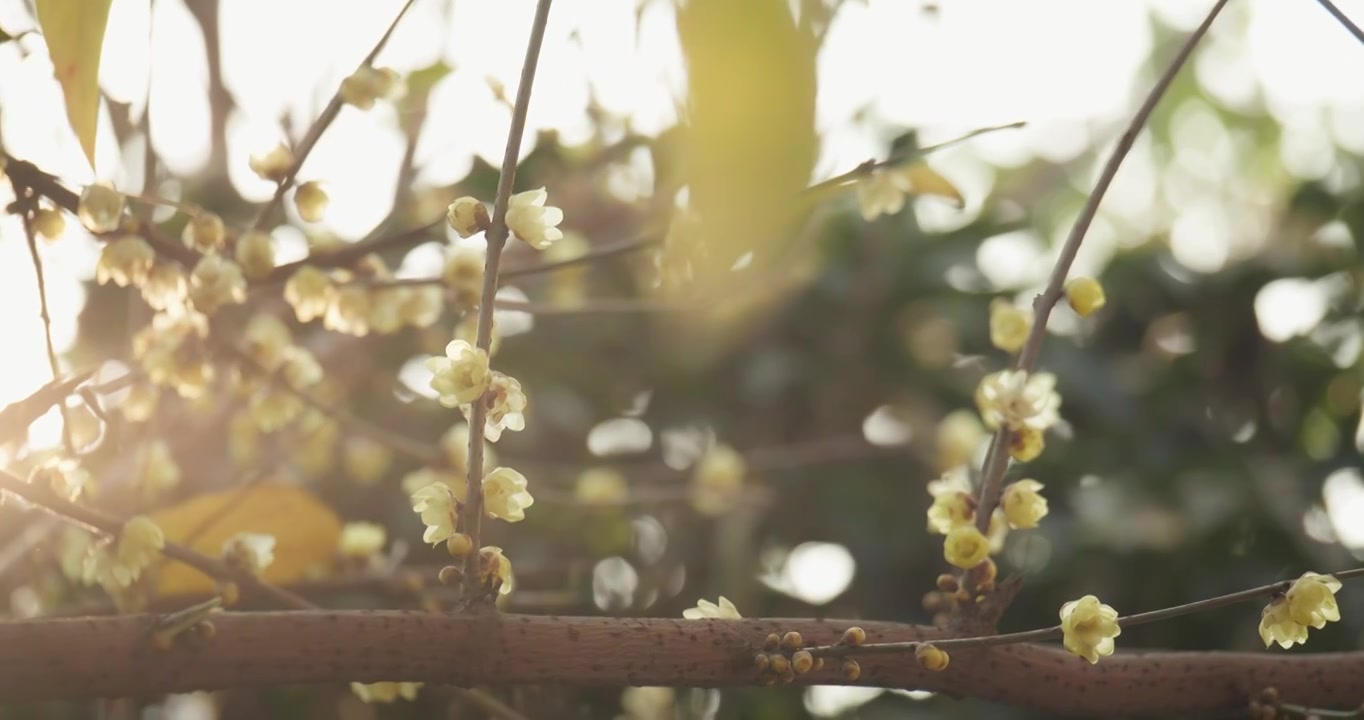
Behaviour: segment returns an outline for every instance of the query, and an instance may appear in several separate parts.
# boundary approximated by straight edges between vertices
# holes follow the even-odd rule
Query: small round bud
[[[943,610],[946,604],[946,599],[951,595],[938,591],[930,591],[923,596],[922,603],[923,608],[929,612],[937,612]]]
[[[205,620],[196,624],[193,628],[196,638],[206,641],[211,640],[216,637],[217,632],[216,627],[211,621]]]
[[[310,223],[319,222],[323,217],[329,203],[329,197],[318,181],[308,181],[298,186],[294,198],[295,206],[301,219]]]
[[[854,626],[848,628],[843,634],[840,643],[842,644],[856,647],[866,643],[866,633],[860,626]]]
[[[931,644],[927,643],[916,646],[915,656],[920,665],[929,671],[938,672],[947,668],[950,659],[947,653]]]
[[[957,579],[955,575],[949,573],[939,574],[936,580],[936,587],[941,591],[947,593],[955,592],[959,587]]]
[[[764,643],[764,650],[773,651],[779,649],[781,641],[781,637],[774,633],[768,635]]]
[[[791,661],[791,665],[796,674],[803,674],[811,671],[814,665],[814,659],[811,653],[807,650],[798,650],[792,656]]]
[[[446,544],[447,550],[453,558],[462,558],[467,556],[472,552],[473,546],[472,538],[468,535],[464,533],[456,533],[447,540]]]
[[[841,667],[841,673],[845,680],[852,682],[856,681],[860,678],[861,670],[859,663],[855,660],[851,659],[843,659]]]
[[[82,193],[78,208],[78,217],[84,226],[93,233],[107,233],[118,229],[122,216],[125,200],[123,195],[108,183],[100,182],[86,186]]]
[[[64,234],[65,228],[65,220],[62,211],[51,208],[42,208],[35,213],[33,220],[33,228],[35,232],[49,242],[54,242]]]
[[[1269,686],[1262,689],[1258,694],[1257,699],[1264,704],[1273,705],[1278,705],[1280,701],[1279,691],[1274,686]]]
[[[225,225],[221,217],[214,213],[208,212],[202,212],[192,217],[182,230],[181,238],[184,245],[200,252],[209,252],[216,251],[223,247],[226,235]]]
[[[785,674],[790,668],[790,660],[784,655],[774,653],[770,655],[770,667],[772,671],[778,674]]]
[[[1104,306],[1106,302],[1105,294],[1101,284],[1095,279],[1088,277],[1079,277],[1071,280],[1066,284],[1065,289],[1067,300],[1076,313],[1082,316],[1089,316]]]
[[[804,645],[802,636],[797,632],[791,631],[783,635],[781,642],[782,647],[789,650],[795,650],[800,648]]]
[[[222,599],[223,607],[230,607],[236,605],[240,599],[240,589],[238,584],[234,581],[225,581],[218,584],[218,594]]]
[[[488,228],[491,223],[489,215],[485,205],[474,197],[465,196],[456,199],[447,209],[447,220],[452,228],[462,238],[467,238]]]
[[[281,143],[277,145],[264,154],[252,155],[249,160],[250,169],[262,179],[278,183],[282,181],[288,173],[294,162],[294,155],[288,147]]]
[[[754,656],[754,666],[761,672],[768,670],[770,666],[770,657],[765,653],[756,653]]]
[[[457,566],[449,565],[443,567],[438,574],[438,581],[445,585],[455,585],[461,582],[463,577],[463,570]]]
[[[991,342],[996,348],[1008,352],[1017,352],[1024,346],[1031,330],[1033,318],[1030,311],[1018,307],[1008,300],[997,298],[991,302],[989,309],[989,331]]]
[[[824,666],[824,658],[819,657],[814,659],[814,663],[811,672],[818,672],[823,670]]]
[[[972,594],[964,588],[962,588],[952,595],[954,601],[960,604],[970,602],[972,599]]]

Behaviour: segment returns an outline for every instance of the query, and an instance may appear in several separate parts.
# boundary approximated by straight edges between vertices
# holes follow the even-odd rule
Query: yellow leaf
[[[36,6],[39,23],[48,47],[56,78],[62,86],[66,104],[68,120],[93,168],[99,101],[98,78],[101,52],[111,0],[37,0]]]
[[[950,200],[958,207],[963,207],[964,199],[959,190],[948,180],[921,160],[902,169],[903,176],[908,180],[913,194],[920,195],[936,195]]]
[[[240,532],[268,534],[276,538],[274,562],[263,571],[262,578],[272,583],[287,584],[303,579],[319,569],[326,570],[334,560],[342,522],[327,505],[305,489],[283,484],[262,484],[245,489],[234,489],[202,495],[151,514],[151,518],[162,528],[167,540],[185,544],[204,555],[219,557],[225,541]],[[210,592],[214,582],[197,571],[177,562],[165,562],[160,568],[157,592],[163,595]]]

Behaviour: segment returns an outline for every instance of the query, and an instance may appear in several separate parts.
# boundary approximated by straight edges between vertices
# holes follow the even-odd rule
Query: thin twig
[[[1152,623],[1229,606],[1252,600],[1262,600],[1286,592],[1294,581],[1286,580],[1229,594],[1153,611],[1119,617],[1116,622],[1122,628]],[[931,644],[941,649],[991,647],[1055,639],[1063,636],[1062,625],[1019,632],[974,637],[934,639]],[[919,641],[887,643],[873,643],[856,646],[840,644],[808,648],[815,656],[838,657],[860,654],[890,654],[913,651],[926,642]],[[1340,571],[1331,575],[1341,581],[1364,576],[1364,567]]]
[[[633,252],[660,244],[664,238],[663,234],[649,233],[637,238],[593,249],[579,256],[553,262],[544,262],[523,267],[505,269],[500,274],[502,279],[546,273],[564,268],[593,262],[603,259]]]
[[[539,0],[530,33],[510,125],[490,226],[486,233],[487,245],[484,280],[478,318],[476,346],[486,352],[490,349],[494,309],[500,259],[509,234],[506,220],[540,52],[548,20],[551,0]],[[464,577],[465,598],[471,603],[476,598],[482,583],[478,572],[481,520],[483,512],[483,450],[487,409],[482,397],[472,403],[469,422],[468,483],[467,495],[468,501],[463,508],[461,521],[472,542],[473,552],[467,556]]]
[[[875,170],[897,165],[949,146],[957,144],[984,134],[1007,129],[1017,129],[1025,126],[1026,122],[1018,121],[1009,124],[980,128],[943,142],[919,148],[911,148],[894,153],[883,160],[866,160],[851,170],[808,187],[804,192],[810,194],[846,184],[871,175]]]
[[[253,223],[253,229],[264,230],[271,218],[281,205],[285,194],[293,185],[299,171],[316,144],[338,115],[343,103],[339,86],[326,106],[310,127],[293,152],[294,161],[283,177],[279,180],[275,193]],[[371,67],[375,59],[387,43],[399,22],[416,0],[407,0],[399,12],[370,52],[358,66],[357,70]]]
[[[46,352],[53,383],[59,382],[62,376],[59,359],[52,336],[51,319],[47,297],[45,275],[37,244],[36,234],[33,225],[32,212],[34,203],[31,198],[28,203],[31,206],[21,213],[29,251],[36,278],[37,291],[40,303],[40,315],[43,328]],[[62,441],[68,455],[74,457],[76,453],[72,436],[69,409],[64,400],[57,403],[62,419]]]
[[[1015,362],[1015,369],[1031,372],[1035,366],[1046,331],[1047,321],[1052,310],[1064,293],[1064,284],[1083,240],[1103,198],[1123,161],[1152,112],[1228,0],[1218,0],[1199,27],[1190,35],[1138,109],[1118,141],[1062,248],[1046,287],[1034,300],[1034,322],[1027,339]],[[999,430],[993,440],[984,466],[977,522],[980,531],[986,532],[1001,490],[1002,479],[1007,468],[1011,433],[1006,425]]]
[[[1348,31],[1360,42],[1364,44],[1364,31],[1352,21],[1330,0],[1318,0],[1319,4],[1323,7]]]
[[[312,255],[303,259],[278,266],[256,284],[261,285],[276,284],[286,281],[295,272],[305,266],[324,268],[347,266],[369,254],[418,244],[426,240],[435,239],[430,236],[432,231],[437,229],[446,221],[442,218],[429,223],[392,234],[375,235],[332,251]]]

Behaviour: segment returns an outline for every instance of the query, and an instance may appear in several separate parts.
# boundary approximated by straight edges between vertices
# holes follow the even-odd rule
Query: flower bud
[[[1065,291],[1068,302],[1079,316],[1089,316],[1104,306],[1106,302],[1104,290],[1098,281],[1089,277],[1079,277],[1073,279],[1066,284]]]
[[[447,212],[447,220],[451,226],[461,238],[467,238],[479,232],[487,230],[491,223],[489,215],[485,205],[474,197],[464,196],[457,199],[449,205]]]
[[[103,182],[87,185],[81,195],[77,214],[83,225],[92,233],[105,233],[114,231],[119,227],[125,202],[124,196],[111,185]]]
[[[311,223],[319,222],[323,217],[329,203],[329,197],[318,181],[309,181],[300,185],[295,192],[294,200],[296,208],[302,220]]]
[[[62,211],[51,208],[42,208],[35,213],[33,220],[33,228],[35,232],[49,242],[57,240],[64,234],[65,226],[65,220]]]
[[[938,672],[947,668],[950,659],[947,653],[943,651],[931,644],[922,644],[916,647],[915,656],[920,665],[929,671]]]

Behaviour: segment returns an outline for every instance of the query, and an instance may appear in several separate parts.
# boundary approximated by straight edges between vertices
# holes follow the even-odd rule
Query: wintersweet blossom
[[[1087,595],[1078,600],[1065,603],[1060,611],[1064,647],[1071,653],[1084,658],[1093,664],[1097,663],[1100,656],[1109,656],[1114,652],[1115,646],[1114,638],[1121,634],[1121,629],[1117,623],[1118,613],[1110,606],[1100,603],[1095,595]]]
[[[1002,495],[1001,504],[1010,527],[1014,529],[1027,529],[1037,527],[1038,523],[1048,512],[1047,499],[1039,494],[1044,485],[1032,479],[1023,479],[1010,484],[1005,489]]]
[[[685,609],[682,616],[686,619],[742,619],[741,615],[735,606],[725,596],[720,596],[718,604],[701,599],[695,608]]]
[[[975,567],[988,558],[990,551],[990,543],[974,524],[966,524],[955,527],[947,533],[944,542],[944,557],[946,561],[956,567],[963,569],[969,569]]]
[[[250,279],[262,279],[276,267],[274,246],[270,235],[264,232],[254,230],[243,233],[236,241],[234,251],[235,260],[241,267],[245,276]]]
[[[303,266],[292,274],[284,286],[284,297],[293,309],[298,320],[305,323],[325,315],[331,304],[334,287],[329,277],[321,270],[312,266]]]
[[[96,280],[101,285],[111,282],[121,287],[132,285],[139,286],[145,281],[153,266],[155,259],[155,251],[144,239],[134,236],[125,236],[104,245],[96,266]]]
[[[420,514],[421,520],[426,526],[422,541],[434,545],[444,541],[455,534],[458,523],[457,502],[448,484],[434,483],[419,489],[411,495],[413,511]]]
[[[257,575],[273,563],[276,540],[274,536],[268,534],[250,533],[236,533],[223,543],[222,556],[226,562],[233,566]]]
[[[347,523],[343,526],[338,542],[338,553],[344,558],[366,558],[378,554],[382,549],[387,539],[385,526],[376,523],[359,521]]]
[[[139,578],[141,574],[157,557],[166,542],[162,530],[147,516],[136,516],[125,522],[110,553],[108,545],[101,546],[87,557],[83,573],[87,580],[97,580],[110,591],[126,588]]]
[[[509,522],[519,522],[525,518],[524,510],[533,504],[534,499],[527,490],[527,479],[520,473],[508,467],[497,467],[483,479],[484,511],[489,516]]]
[[[1065,292],[1068,302],[1078,315],[1085,316],[1090,315],[1102,308],[1106,303],[1106,298],[1102,285],[1095,279],[1088,277],[1078,277],[1069,281],[1065,287]]]
[[[991,342],[996,348],[1008,352],[1017,352],[1023,347],[1031,330],[1033,321],[1032,312],[1002,298],[995,298],[989,306],[989,331]]]
[[[319,181],[314,180],[300,184],[295,192],[294,203],[301,219],[306,222],[313,223],[321,221],[330,202],[330,198]]]
[[[964,467],[957,467],[946,472],[937,480],[928,482],[928,491],[934,500],[927,513],[929,531],[945,535],[955,528],[973,522],[975,515],[975,502],[969,478]]]
[[[506,224],[511,231],[525,242],[538,250],[544,250],[552,243],[562,238],[563,234],[556,226],[563,221],[564,214],[560,208],[546,205],[547,193],[544,187],[516,194],[511,196],[506,216]]]
[[[1031,375],[1025,370],[1006,370],[987,375],[981,381],[975,394],[975,399],[985,424],[992,430],[1004,426],[1014,430],[1024,429],[1045,430],[1059,421],[1060,396],[1055,391],[1056,377],[1049,373],[1038,373]]]
[[[486,207],[482,202],[472,196],[464,196],[458,198],[447,207],[447,220],[452,229],[462,238],[467,238],[486,229],[491,222]]]
[[[512,584],[512,564],[499,547],[493,546],[485,546],[479,552],[479,568],[480,578],[484,585],[490,585],[496,582],[499,588],[499,594],[505,595],[511,592]]]
[[[84,226],[92,233],[106,233],[118,229],[125,204],[125,197],[110,184],[105,182],[97,182],[85,187],[80,196],[77,215]]]
[[[251,154],[248,163],[250,168],[260,179],[276,182],[282,181],[294,163],[294,155],[288,147],[281,143],[262,154]]]
[[[487,352],[462,340],[454,340],[446,346],[446,356],[427,359],[426,366],[434,374],[429,386],[439,393],[439,402],[446,407],[455,407],[473,402],[481,397],[490,387],[492,380]]]
[[[743,480],[747,471],[746,462],[741,454],[728,445],[718,444],[709,449],[696,464],[691,485],[691,501],[694,508],[700,513],[713,516],[723,514],[733,507],[742,490]]]
[[[911,188],[902,173],[882,170],[873,172],[856,182],[856,188],[859,208],[864,220],[869,222],[884,214],[891,215],[899,213],[903,208],[907,194]]]
[[[519,381],[514,378],[498,372],[493,372],[488,391],[489,397],[486,402],[485,437],[492,442],[499,441],[503,430],[522,431],[525,425],[524,414],[528,401]]]
[[[191,217],[182,230],[181,237],[183,244],[187,247],[204,253],[217,252],[223,247],[226,237],[226,228],[221,216],[210,212],[201,212]]]
[[[244,303],[246,296],[246,281],[242,270],[234,261],[227,259],[215,252],[204,254],[189,276],[189,297],[197,310],[207,315],[211,315],[224,305]]]
[[[1267,647],[1276,641],[1285,649],[1296,643],[1305,643],[1308,635],[1308,627],[1319,629],[1325,627],[1326,623],[1338,621],[1341,617],[1335,594],[1342,586],[1340,581],[1333,576],[1307,572],[1293,582],[1283,596],[1275,599],[1263,611],[1259,631]]]

